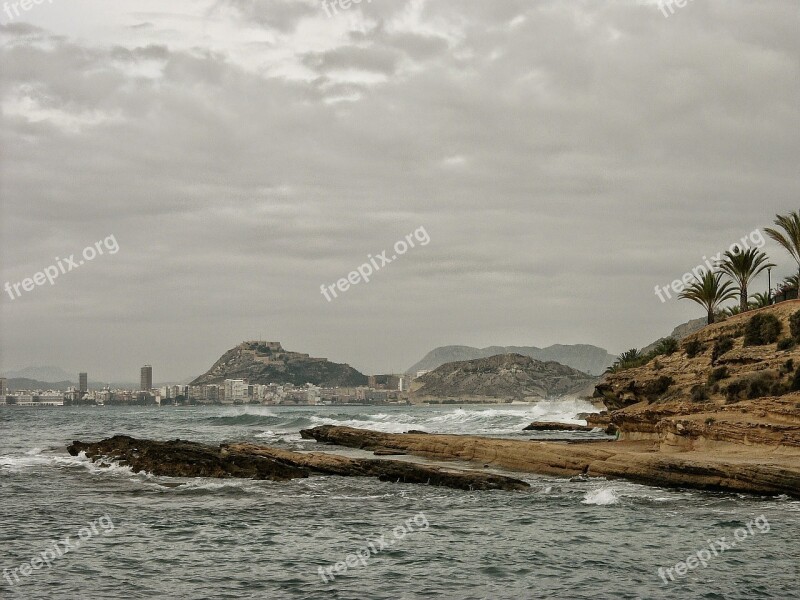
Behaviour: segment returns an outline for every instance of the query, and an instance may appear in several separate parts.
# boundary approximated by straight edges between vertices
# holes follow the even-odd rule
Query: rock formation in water
[[[681,452],[681,447],[672,447],[668,438],[663,449],[658,441],[597,441],[589,443],[570,443],[512,440],[460,435],[428,434],[390,434],[353,428],[326,425],[301,431],[302,437],[325,443],[370,450],[394,450],[438,460],[458,460],[519,471],[558,476],[586,475],[590,477],[623,478],[640,483],[660,486],[685,487],[707,490],[769,494],[786,494],[800,498],[800,452],[775,453],[774,445],[743,452],[741,447],[730,453],[701,451]]]
[[[282,481],[314,475],[326,475],[374,477],[383,481],[425,484],[468,490],[524,490],[530,485],[516,478],[481,471],[448,469],[404,461],[372,459],[357,459],[325,453],[300,453],[246,443],[224,444],[218,447],[183,440],[161,441],[138,439],[127,436],[115,436],[98,442],[90,443],[75,441],[68,447],[69,454],[76,456],[82,452],[94,462],[116,461],[137,473],[143,471],[160,476],[185,477],[241,478]]]

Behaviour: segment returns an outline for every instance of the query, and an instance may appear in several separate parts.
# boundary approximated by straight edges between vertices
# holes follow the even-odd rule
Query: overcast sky
[[[3,291],[0,370],[51,364],[99,378],[136,381],[141,364],[152,363],[155,381],[179,380],[203,373],[224,351],[247,339],[279,340],[288,349],[349,363],[367,373],[404,370],[437,345],[596,344],[614,353],[646,344],[703,311],[687,301],[660,302],[653,291],[750,232],[770,225],[775,213],[798,209],[800,142],[800,4],[795,0],[701,0],[665,16],[653,2],[623,0],[372,0],[328,16],[318,0],[52,0],[2,20],[2,282],[18,282],[110,235],[120,247],[13,299]],[[366,261],[423,226],[431,243],[417,246],[329,303],[320,292]],[[789,256],[769,242],[766,249],[778,265],[773,279],[797,272]]]

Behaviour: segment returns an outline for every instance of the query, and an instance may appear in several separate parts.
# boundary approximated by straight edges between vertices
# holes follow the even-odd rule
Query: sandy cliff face
[[[658,443],[662,451],[709,450],[758,450],[777,454],[800,455],[800,392],[794,391],[800,381],[800,344],[780,350],[777,341],[754,345],[746,333],[753,330],[752,318],[774,317],[780,324],[778,341],[791,336],[790,317],[800,310],[800,301],[791,301],[733,317],[724,322],[706,327],[683,340],[680,350],[669,356],[660,356],[644,366],[608,375],[596,388],[596,393],[612,411],[608,416],[591,417],[595,425],[606,419],[617,425],[624,440],[648,440]]]
[[[788,338],[790,334],[789,317],[800,310],[800,301],[792,301],[735,316],[724,322],[708,326],[684,339],[679,350],[670,356],[660,356],[643,366],[607,375],[596,388],[596,396],[601,397],[610,409],[618,409],[644,401],[659,404],[680,401],[718,405],[741,400],[783,395],[791,391],[792,382],[800,365],[800,343],[787,350],[780,350],[777,343],[758,345],[746,345],[745,334],[750,319],[757,315],[775,316],[781,324],[779,339]]]

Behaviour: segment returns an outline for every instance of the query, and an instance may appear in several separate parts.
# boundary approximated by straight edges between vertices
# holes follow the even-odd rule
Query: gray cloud
[[[177,2],[171,12],[122,13],[92,36],[77,30],[83,8],[62,26],[49,22],[46,4],[2,29],[2,281],[17,281],[113,233],[121,249],[14,301],[2,300],[2,370],[33,364],[56,364],[114,378],[135,379],[140,363],[154,363],[157,379],[180,379],[202,372],[226,349],[245,339],[264,337],[371,372],[403,370],[436,345],[595,343],[615,352],[646,343],[699,313],[690,303],[660,303],[652,292],[781,212],[797,208],[799,63],[798,14],[794,0],[694,2],[666,20],[652,3],[576,1],[372,1],[328,19],[317,2],[210,2],[198,13],[191,2]],[[329,304],[318,291],[423,224],[432,239]],[[781,277],[794,271],[786,256],[769,245]]]

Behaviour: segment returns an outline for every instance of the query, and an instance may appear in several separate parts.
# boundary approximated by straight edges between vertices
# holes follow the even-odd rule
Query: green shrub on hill
[[[800,342],[800,310],[790,316],[789,320],[791,337],[797,342]]]
[[[748,322],[745,329],[745,335],[744,346],[758,346],[770,344],[777,342],[782,329],[782,324],[773,314],[755,314]]]
[[[695,357],[699,354],[705,351],[705,347],[697,340],[691,340],[685,344],[684,348],[687,357],[691,359]]]
[[[712,352],[712,365],[716,363],[717,359],[724,354],[733,349],[734,341],[732,337],[728,336],[722,336],[715,341]]]

